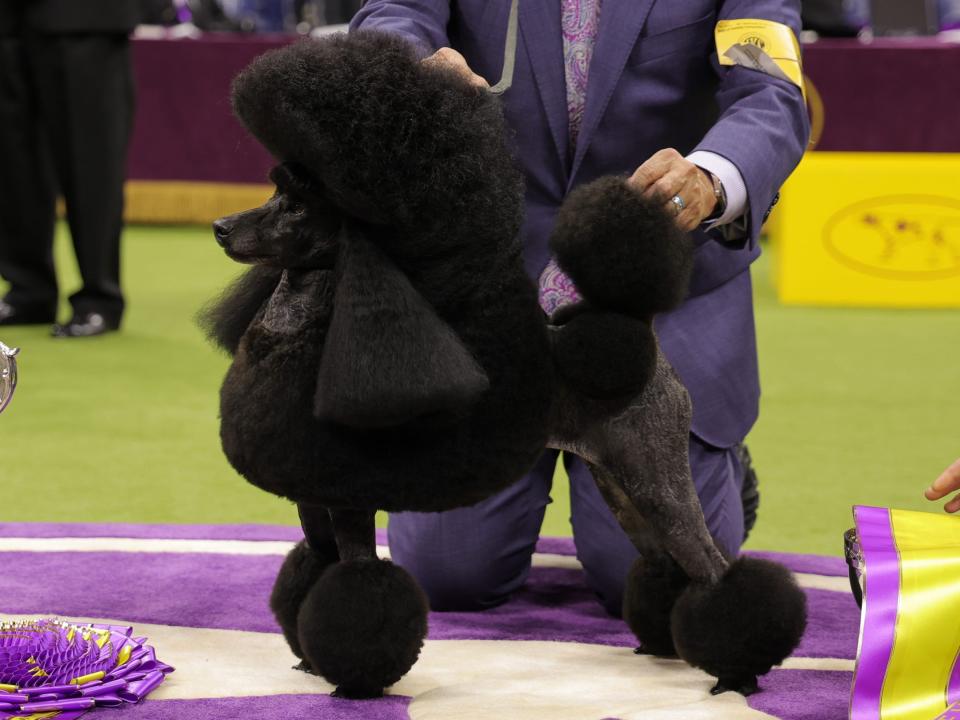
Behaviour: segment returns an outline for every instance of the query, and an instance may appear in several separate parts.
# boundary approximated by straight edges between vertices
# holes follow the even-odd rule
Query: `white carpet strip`
[[[0,537],[0,552],[119,552],[142,553],[200,553],[257,556],[284,556],[293,547],[293,543],[284,541],[200,540],[124,538],[32,538]],[[797,573],[798,582],[802,587],[849,593],[850,589],[847,578],[842,577]],[[579,561],[573,556],[543,553],[534,553],[532,566],[577,569],[581,568]],[[389,558],[389,548],[379,545],[377,549],[379,557]]]
[[[428,640],[416,665],[390,692],[414,698],[409,710],[412,720],[497,720],[520,717],[531,720],[574,720],[615,717],[625,720],[752,720],[771,717],[748,707],[743,697],[730,692],[716,697],[708,695],[713,679],[681,662],[634,655],[632,649],[564,642]],[[136,632],[148,636],[161,659],[177,669],[150,698],[158,700],[329,693],[332,686],[318,678],[289,669],[296,661],[279,634],[193,628],[135,623]],[[790,659],[783,667],[806,670],[853,670],[853,661],[837,659]],[[69,618],[76,621],[128,624],[121,619]]]

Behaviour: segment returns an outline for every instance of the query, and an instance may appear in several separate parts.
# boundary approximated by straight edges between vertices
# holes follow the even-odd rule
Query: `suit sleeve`
[[[422,57],[427,57],[440,48],[448,46],[447,27],[450,17],[450,0],[368,0],[354,17],[350,25],[350,31],[361,29],[383,31],[400,35],[411,41],[417,48]]]
[[[727,159],[739,170],[748,192],[745,236],[724,238],[735,246],[754,245],[759,237],[761,226],[778,198],[779,189],[802,158],[810,133],[808,112],[800,89],[791,83],[754,70],[738,66],[721,66],[714,56],[714,64],[721,81],[716,97],[720,111],[719,119],[694,150],[714,153]],[[798,36],[800,28],[800,0],[724,0],[720,6],[719,19],[764,19],[788,25]]]

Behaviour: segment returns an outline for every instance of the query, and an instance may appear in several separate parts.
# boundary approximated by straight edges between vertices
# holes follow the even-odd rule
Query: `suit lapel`
[[[533,72],[536,85],[562,166],[568,167],[568,148],[569,140],[561,24],[559,0],[520,0],[519,9],[520,31]]]
[[[624,69],[626,62],[636,43],[649,11],[655,0],[602,0],[599,31],[589,70],[586,101],[582,123],[569,180],[574,178]]]

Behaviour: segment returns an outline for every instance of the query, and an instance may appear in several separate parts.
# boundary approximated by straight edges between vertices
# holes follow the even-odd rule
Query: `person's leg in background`
[[[587,582],[598,594],[605,608],[613,615],[620,616],[626,577],[637,555],[637,551],[604,501],[587,466],[578,458],[565,455],[565,464],[570,479],[571,519],[578,558],[583,566]],[[736,448],[714,448],[691,435],[689,453],[693,477],[708,529],[722,551],[735,556],[744,540],[744,521],[741,495],[743,472]]]
[[[525,582],[531,566],[531,561],[549,498],[557,451],[548,451],[541,458],[531,473],[498,494],[473,506],[439,513],[393,513],[389,518],[388,535],[392,560],[412,574],[426,593],[434,610],[479,610],[499,605]]]
[[[55,319],[58,291],[53,256],[53,239],[55,216],[55,187],[38,126],[37,99],[28,74],[23,38],[18,34],[0,34],[0,274],[11,286],[0,304],[0,324],[51,323]]]
[[[51,150],[67,212],[68,221],[83,283],[82,288],[70,298],[74,313],[72,322],[59,328],[59,334],[72,335],[96,334],[119,326],[124,307],[120,284],[120,242],[123,225],[123,189],[127,149],[132,125],[134,100],[129,41],[124,34],[35,35],[30,43],[30,58],[36,86],[43,89],[40,100],[42,122]]]

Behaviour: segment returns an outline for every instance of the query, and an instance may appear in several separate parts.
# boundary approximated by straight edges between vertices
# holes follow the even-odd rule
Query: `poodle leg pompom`
[[[733,563],[720,581],[713,585],[691,584],[674,605],[671,621],[674,646],[682,659],[719,679],[713,693],[735,690],[747,695],[758,690],[756,679],[784,661],[798,645],[806,627],[806,597],[787,568],[769,561],[741,557]]]
[[[288,644],[295,655],[303,661],[304,655],[298,638],[297,619],[301,605],[308,593],[329,565],[337,561],[335,547],[333,553],[316,551],[304,540],[297,544],[286,557],[275,582],[270,599],[270,606]],[[309,666],[305,662],[300,665],[300,669],[309,670]]]
[[[315,671],[337,687],[335,695],[351,698],[381,697],[384,689],[396,682],[412,667],[419,655],[427,630],[428,602],[423,592],[406,571],[388,561],[373,559],[344,562],[331,566],[309,592],[298,613],[299,641],[307,660]]]
[[[623,618],[642,645],[635,650],[639,654],[647,654],[664,657],[676,656],[671,630],[671,613],[675,603],[688,584],[688,577],[669,555],[664,554],[659,556],[642,556],[637,558],[628,574],[623,602]]]

